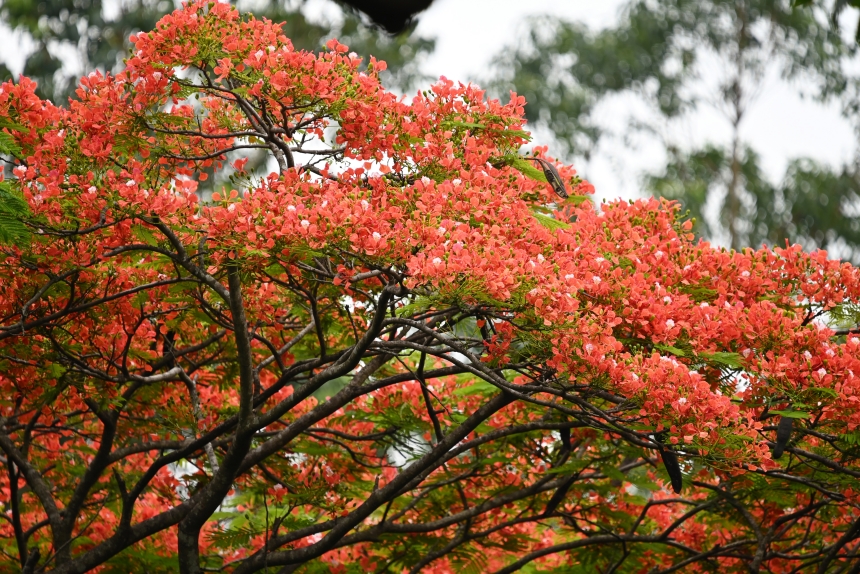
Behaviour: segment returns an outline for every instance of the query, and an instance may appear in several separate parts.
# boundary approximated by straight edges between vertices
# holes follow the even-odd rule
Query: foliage
[[[44,101],[28,79],[0,86],[3,157],[15,167],[2,188],[22,202],[3,216],[27,232],[3,237],[0,276],[0,492],[4,493],[0,534],[0,569],[30,572],[259,572],[277,568],[306,572],[495,572],[844,571],[856,563],[860,517],[858,494],[860,407],[859,269],[798,247],[728,251],[695,241],[676,204],[656,199],[605,204],[601,211],[579,198],[592,188],[539,147],[538,156],[556,168],[571,197],[563,202],[532,166],[513,157],[526,142],[521,95],[504,105],[475,88],[442,81],[407,102],[380,87],[380,61],[365,66],[336,40],[321,54],[297,50],[274,23],[241,15],[226,4],[199,1],[165,16],[153,31],[136,35],[132,54],[119,74],[84,76],[68,109]],[[263,149],[274,169],[260,177],[246,172],[247,159]],[[210,199],[201,200],[201,181],[220,180]]]
[[[838,28],[840,18],[847,8],[857,9],[860,8],[860,0],[835,0],[834,2],[816,2],[823,7],[831,10],[831,21],[834,26]],[[792,0],[792,7],[807,7],[817,5],[815,0]],[[858,20],[855,35],[856,39],[860,42],[860,20]]]

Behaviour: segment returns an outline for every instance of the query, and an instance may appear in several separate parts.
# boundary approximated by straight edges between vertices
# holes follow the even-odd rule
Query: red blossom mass
[[[0,86],[0,153],[8,166],[0,190],[0,570],[65,574],[92,572],[559,572],[855,572],[860,561],[860,339],[860,274],[856,268],[792,246],[733,252],[694,239],[676,204],[652,199],[594,205],[586,198],[593,188],[541,148],[524,158],[523,97],[488,101],[480,89],[444,79],[408,101],[382,89],[376,76],[384,62],[362,62],[335,40],[320,54],[296,51],[277,24],[242,15],[225,3],[193,2],[165,17],[152,32],[138,34],[121,74],[86,76],[66,109],[40,99],[27,78]],[[571,195],[562,200],[545,179],[546,164],[553,167]]]

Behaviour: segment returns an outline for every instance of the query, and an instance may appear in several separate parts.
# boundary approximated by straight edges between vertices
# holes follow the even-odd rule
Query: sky
[[[417,34],[437,38],[436,50],[425,64],[426,73],[434,77],[443,76],[464,82],[477,81],[486,77],[495,55],[515,42],[529,16],[551,14],[559,18],[583,22],[594,29],[613,25],[627,0],[435,0],[429,9],[419,16]],[[856,136],[850,124],[840,116],[838,104],[823,105],[799,98],[796,88],[772,76],[767,79],[742,128],[742,138],[760,153],[764,169],[774,184],[778,184],[789,160],[806,156],[836,167],[853,159],[857,146]],[[618,138],[605,139],[588,163],[576,162],[577,169],[596,186],[598,199],[641,197],[641,174],[659,169],[664,159],[663,144],[641,137],[633,147]],[[672,142],[683,149],[698,147],[706,142],[727,143],[731,134],[727,120],[714,110],[703,108],[680,121],[664,127]],[[598,123],[620,131],[619,119],[638,107],[634,98],[621,96],[609,99],[598,107],[595,117]],[[328,0],[309,0],[307,7],[310,17],[337,14],[337,8]],[[14,72],[23,66],[23,56],[16,38],[12,40],[12,50],[3,55]],[[8,31],[0,28],[0,38],[8,38]]]

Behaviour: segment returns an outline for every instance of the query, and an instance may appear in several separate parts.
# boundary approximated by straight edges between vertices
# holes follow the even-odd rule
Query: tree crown
[[[152,32],[138,34],[123,72],[85,76],[67,110],[40,99],[28,79],[0,88],[0,151],[15,168],[0,185],[3,277],[0,287],[0,444],[4,495],[3,560],[32,572],[126,571],[130,568],[195,573],[211,567],[244,574],[282,565],[288,571],[449,571],[612,566],[634,571],[720,563],[726,572],[815,566],[836,571],[856,554],[860,368],[854,331],[860,287],[857,269],[795,247],[730,252],[695,240],[674,203],[652,199],[595,206],[585,198],[592,188],[539,147],[537,168],[518,153],[525,142],[522,96],[505,103],[485,99],[481,89],[444,80],[406,102],[380,87],[377,75],[385,64],[372,59],[367,69],[336,40],[321,55],[295,50],[276,23],[243,16],[226,4],[194,1],[164,18]]]

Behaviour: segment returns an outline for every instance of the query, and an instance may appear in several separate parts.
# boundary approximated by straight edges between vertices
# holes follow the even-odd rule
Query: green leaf
[[[30,236],[29,229],[24,225],[23,220],[30,215],[29,206],[9,182],[0,182],[0,244],[21,244],[26,243]]]
[[[519,171],[528,178],[544,183],[548,183],[547,179],[543,172],[535,167],[528,161],[521,156],[516,154],[510,154],[492,159],[491,162],[495,167],[509,166]]]
[[[66,368],[61,365],[56,363],[52,363],[49,367],[49,370],[53,378],[58,379],[66,372]]]
[[[691,286],[681,285],[679,288],[679,292],[687,294],[697,303],[714,301],[718,294],[717,290],[702,286]]]
[[[208,536],[214,545],[221,548],[231,548],[239,546],[247,546],[252,538],[259,533],[254,528],[243,524],[234,526],[231,523],[231,529],[220,531],[216,530],[209,533]],[[241,520],[234,519],[234,525]]]
[[[479,380],[471,386],[455,390],[452,394],[459,396],[481,394],[485,395],[488,394],[494,394],[499,390],[495,386],[482,380]]]
[[[543,226],[551,230],[562,229],[568,229],[570,225],[551,216],[540,213],[533,211],[533,215],[538,222]]]
[[[811,394],[816,395],[824,396],[832,398],[838,398],[839,394],[834,390],[829,388],[815,387],[810,387],[806,389],[806,392]]]
[[[0,212],[6,213],[12,216],[25,216],[29,214],[29,206],[20,194],[12,186],[9,182],[5,181],[0,182]]]
[[[18,131],[27,132],[30,130],[23,125],[17,123],[13,121],[7,117],[0,117],[0,128],[8,128],[11,130]]]
[[[577,473],[590,465],[590,460],[577,459],[550,469],[545,472],[548,474],[568,475]]]
[[[467,122],[452,120],[442,122],[443,127],[447,127],[449,126],[453,127],[472,128],[485,128],[487,127],[483,124],[472,122]]]
[[[610,465],[605,465],[600,467],[601,472],[608,478],[613,479],[624,482],[627,478],[624,473],[623,473],[614,466]]]
[[[705,352],[699,354],[700,357],[711,363],[725,367],[737,369],[742,367],[742,361],[739,353],[725,352],[703,353]]]
[[[455,336],[465,338],[481,338],[481,333],[480,329],[477,325],[477,319],[474,317],[467,317],[458,321],[452,326],[452,330]]]
[[[847,444],[852,445],[856,445],[860,444],[860,429],[850,433],[846,433],[841,435],[841,439]]]
[[[627,481],[633,484],[638,489],[641,491],[648,491],[653,492],[659,490],[660,487],[648,477],[647,473],[641,472],[630,472],[627,476]]]
[[[509,136],[519,137],[531,141],[531,134],[525,130],[503,129],[493,129],[494,132]]]
[[[279,277],[282,273],[286,273],[284,267],[278,263],[270,265],[264,269],[265,273],[275,277]]]
[[[663,345],[655,344],[654,348],[674,355],[680,357],[685,357],[686,353],[683,350],[673,346],[667,345]]]
[[[396,313],[398,317],[404,317],[420,313],[426,310],[432,306],[434,302],[431,298],[418,296],[414,301],[396,309]]]
[[[318,257],[325,257],[325,252],[315,250],[305,245],[296,244],[291,246],[288,248],[289,258],[296,260],[306,261]]]
[[[506,156],[507,160],[506,163],[515,169],[519,171],[525,176],[531,179],[548,184],[546,177],[541,170],[536,168],[529,162],[519,157]]]
[[[0,132],[0,154],[7,154],[16,155],[21,152],[21,148],[17,144],[14,139],[11,135],[5,132]]]
[[[589,200],[589,196],[585,195],[577,195],[570,195],[565,199],[563,200],[562,204],[572,205],[576,206]]]
[[[159,242],[155,236],[150,229],[145,226],[141,225],[134,225],[132,229],[133,233],[139,240],[148,245],[153,246],[157,246]]]

